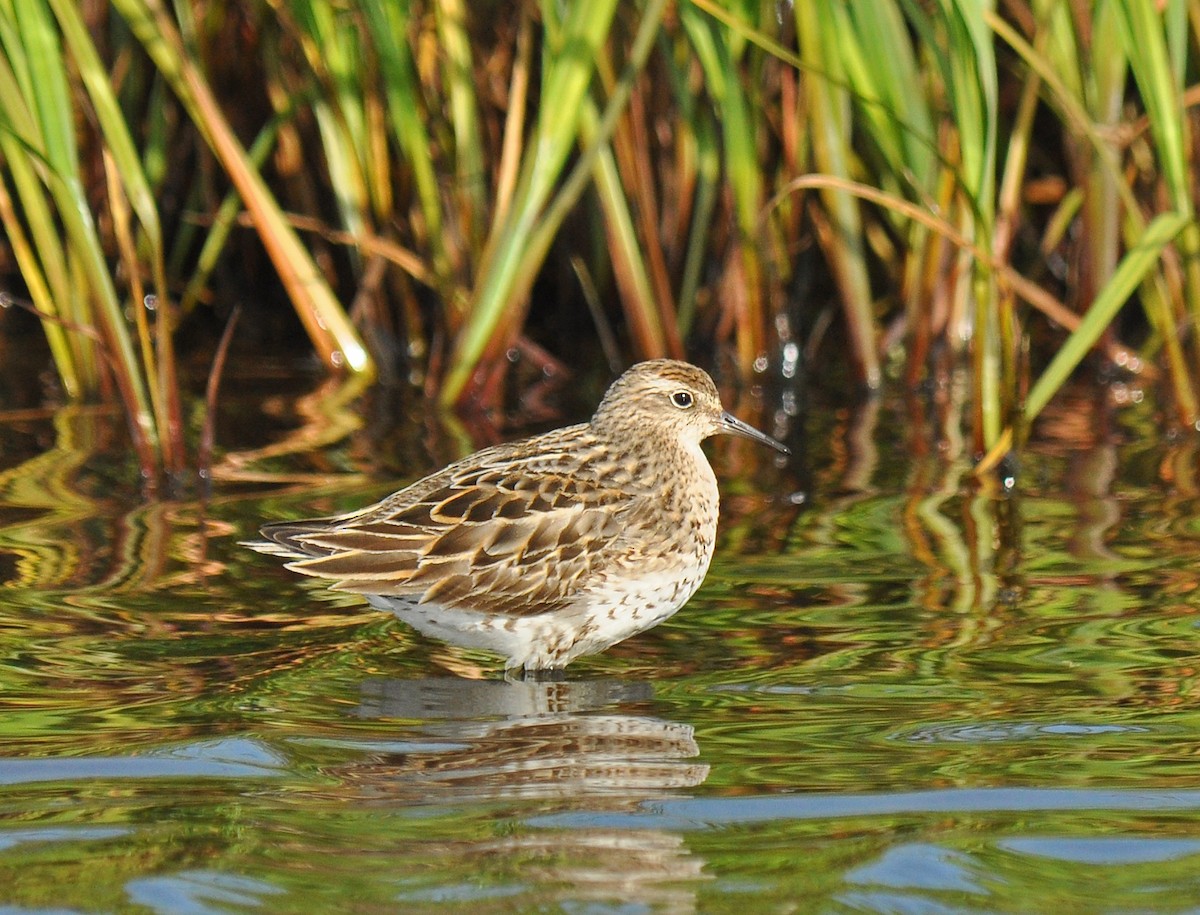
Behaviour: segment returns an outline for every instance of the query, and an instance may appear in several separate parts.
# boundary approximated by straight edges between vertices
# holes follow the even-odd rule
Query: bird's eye
[[[691,393],[685,390],[681,390],[673,393],[671,396],[671,400],[675,406],[684,409],[691,407],[694,401]]]

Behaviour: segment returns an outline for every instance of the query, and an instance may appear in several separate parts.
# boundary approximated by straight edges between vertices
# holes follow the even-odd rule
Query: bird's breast
[[[647,514],[644,527],[653,527],[653,534],[644,541],[654,545],[651,551],[682,566],[706,568],[714,547],[719,507],[717,480],[703,455],[697,448],[696,455],[683,453],[671,472],[660,476],[649,499],[644,502]]]

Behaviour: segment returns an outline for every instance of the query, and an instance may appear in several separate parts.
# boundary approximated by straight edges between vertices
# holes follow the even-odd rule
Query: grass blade
[[[331,367],[369,376],[374,374],[373,362],[357,332],[322,274],[284,217],[261,174],[253,166],[219,106],[213,92],[196,65],[183,51],[179,34],[157,0],[114,0],[114,4],[153,60],[204,135],[242,197],[270,257],[315,347]]]
[[[1024,420],[1029,423],[1037,416],[1114,319],[1124,303],[1157,264],[1163,251],[1191,222],[1190,217],[1175,212],[1157,216],[1147,228],[1139,244],[1125,255],[1109,283],[1102,289],[1078,327],[1066,340],[1031,389],[1024,408]]]

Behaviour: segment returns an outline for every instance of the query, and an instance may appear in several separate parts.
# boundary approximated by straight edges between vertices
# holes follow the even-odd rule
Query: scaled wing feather
[[[578,582],[599,580],[608,561],[609,547],[626,527],[621,518],[637,497],[614,501],[602,478],[551,472],[531,473],[529,466],[490,466],[465,474],[443,473],[438,485],[424,487],[413,502],[393,498],[361,512],[323,522],[283,523],[269,527],[264,534],[297,557],[289,566],[302,573],[333,580],[332,588],[365,594],[411,598],[414,603],[480,609],[515,616],[547,612],[566,606],[576,595]]]

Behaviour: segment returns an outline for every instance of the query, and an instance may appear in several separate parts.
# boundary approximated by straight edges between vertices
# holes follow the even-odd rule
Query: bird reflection
[[[706,779],[709,766],[691,761],[700,753],[690,726],[648,716],[614,713],[610,707],[651,698],[649,683],[626,683],[614,680],[541,682],[526,680],[471,681],[453,677],[421,680],[370,679],[361,686],[360,717],[419,719],[422,747],[379,761],[378,776],[388,772],[389,793],[413,791],[426,801],[527,797],[577,799],[608,796],[628,806],[661,792],[696,786]]]
[[[362,683],[359,716],[414,720],[394,754],[374,752],[340,774],[359,780],[365,796],[377,802],[459,806],[469,802],[503,803],[505,821],[519,825],[522,812],[532,815],[571,810],[595,814],[628,809],[703,783],[710,767],[694,761],[700,752],[691,726],[620,710],[623,705],[644,703],[652,697],[651,684],[615,681],[473,681],[452,677],[421,680],[372,679]],[[487,837],[439,843],[438,857],[451,873],[461,868],[506,874],[518,895],[506,902],[538,908],[593,902],[638,904],[669,912],[696,911],[695,881],[705,879],[703,858],[694,855],[682,835],[659,829],[614,829],[597,823],[580,828],[556,829],[518,826]]]

